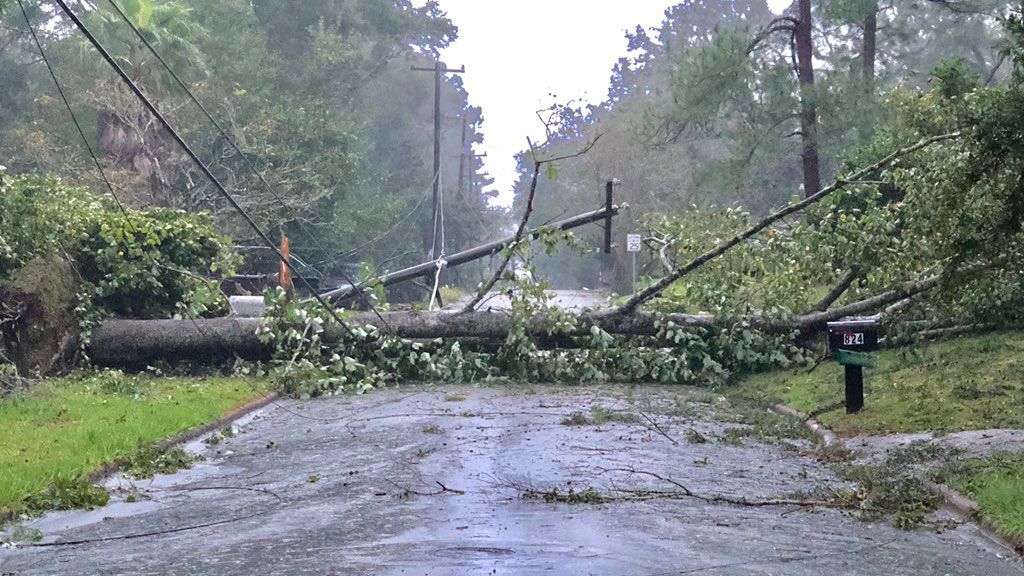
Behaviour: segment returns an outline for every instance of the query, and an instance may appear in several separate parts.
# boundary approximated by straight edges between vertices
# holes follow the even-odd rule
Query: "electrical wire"
[[[346,417],[333,419],[312,417],[290,409],[269,396],[250,382],[246,381],[247,385],[264,400],[269,400],[271,404],[289,414],[304,419],[313,421],[328,422],[342,420]],[[21,0],[17,0],[36,45],[44,62],[48,62],[45,52],[34,31],[33,27]],[[92,155],[92,149],[80,126],[80,122],[65,97],[65,102],[70,116],[83,138],[83,142]],[[201,325],[198,318],[186,309],[186,314],[196,330],[205,337],[209,334]],[[53,69],[48,65],[54,83],[63,98],[65,93]],[[127,226],[132,227],[131,220],[126,210],[121,210]],[[98,172],[105,175],[101,165],[93,154]],[[180,273],[186,272],[170,267],[164,267],[169,270]],[[73,268],[80,275],[73,261],[69,260]],[[224,350],[229,352],[220,339],[219,343]],[[117,202],[116,196],[111,188],[111,193]]]
[[[317,262],[315,266],[321,266],[333,264],[344,258],[353,256],[364,249],[377,243],[396,231],[406,222],[416,214],[424,204],[433,185],[433,178],[431,183],[420,196],[420,200],[416,204],[411,211],[398,221],[390,228],[381,234],[370,240],[342,254],[323,261]]]
[[[231,136],[212,115],[194,94],[121,8],[112,0],[107,0],[110,4],[131,29],[190,99],[202,112],[236,153],[238,154],[264,187],[294,218],[296,213],[273,188],[256,167],[252,161],[240,148]],[[393,330],[364,292],[360,290],[358,295],[365,305],[370,308],[389,331]],[[310,234],[301,221],[296,219],[298,225],[314,243],[325,257],[330,253],[318,241],[315,234]],[[323,303],[322,299],[291,265],[287,262],[288,267],[303,281],[314,296]],[[344,280],[354,287],[356,282],[342,269],[337,270]],[[242,212],[244,217],[255,227],[255,225],[239,206],[235,208]],[[212,179],[212,174],[205,170],[207,176]],[[285,262],[285,257],[278,252],[281,259]],[[219,183],[215,183],[219,188],[224,189]],[[318,270],[314,269],[318,275],[323,276]]]
[[[336,310],[315,291],[309,282],[281,252],[269,237],[243,208],[179,134],[162,114],[93,34],[88,27],[74,12],[65,0],[54,0],[106,61],[117,73],[123,81],[192,161],[215,187],[222,197],[236,210],[262,241],[274,251],[280,260],[327,311],[349,334],[354,334],[351,328],[341,319]]]

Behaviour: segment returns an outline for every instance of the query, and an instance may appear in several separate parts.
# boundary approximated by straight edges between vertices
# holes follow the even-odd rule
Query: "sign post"
[[[634,287],[637,279],[637,254],[642,250],[642,236],[639,234],[627,234],[627,252],[629,252],[631,256],[631,279],[630,283],[631,293],[635,291]]]
[[[864,407],[864,390],[863,367],[874,365],[874,356],[869,353],[878,349],[878,318],[859,318],[828,323],[829,339],[829,347],[838,362],[845,367],[845,397],[846,413],[851,414],[859,412]]]

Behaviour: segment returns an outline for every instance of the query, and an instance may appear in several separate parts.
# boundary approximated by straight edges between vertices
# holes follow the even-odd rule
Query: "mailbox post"
[[[860,411],[864,406],[863,366],[874,366],[874,356],[869,353],[878,350],[878,317],[870,318],[853,318],[841,321],[828,323],[829,347],[835,358],[845,368],[845,403],[847,413],[852,414]]]

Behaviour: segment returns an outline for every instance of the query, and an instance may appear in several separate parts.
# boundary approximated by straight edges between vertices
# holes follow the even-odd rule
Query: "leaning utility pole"
[[[450,69],[437,58],[434,67],[430,68],[413,66],[411,70],[434,72],[434,135],[433,168],[432,222],[432,226],[436,228],[438,220],[440,177],[441,149],[441,90],[443,73],[461,74],[466,72],[464,66],[457,69]],[[431,259],[435,259],[437,246],[437,235],[433,234],[429,255]]]

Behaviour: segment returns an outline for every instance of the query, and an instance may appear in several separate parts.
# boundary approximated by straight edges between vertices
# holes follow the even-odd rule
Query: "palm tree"
[[[98,80],[88,96],[98,112],[97,120],[100,145],[114,167],[148,179],[149,198],[143,199],[146,204],[172,205],[175,197],[171,194],[164,171],[177,151],[135,97],[105,70],[94,68],[103,64],[97,60],[90,44],[81,38],[77,43],[79,57],[87,69],[95,70]],[[151,0],[121,0],[121,8],[127,18],[175,71],[186,81],[203,78],[208,73],[202,53],[197,43],[207,32],[193,19],[190,6],[174,1],[155,3]],[[170,75],[149,51],[117,11],[96,9],[89,14],[90,26],[119,64],[140,87],[157,101],[165,100],[171,80]]]

